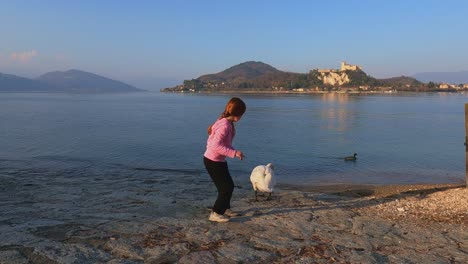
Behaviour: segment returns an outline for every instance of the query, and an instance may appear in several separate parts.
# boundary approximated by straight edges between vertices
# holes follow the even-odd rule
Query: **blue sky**
[[[399,1],[365,1],[266,1],[261,0],[211,1],[156,1],[70,1],[0,0],[0,72],[29,77],[36,77],[48,71],[75,69],[88,71],[126,82],[142,88],[158,90],[207,73],[215,73],[242,62],[251,60],[264,62],[284,71],[305,72],[315,68],[338,68],[341,60],[362,66],[365,71],[374,77],[389,77],[431,71],[453,71],[468,70],[468,1]]]

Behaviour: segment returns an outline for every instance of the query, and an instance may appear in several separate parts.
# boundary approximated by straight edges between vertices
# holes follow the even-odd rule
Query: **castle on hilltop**
[[[341,64],[341,66],[339,70],[335,69],[319,69],[317,70],[321,73],[328,73],[335,72],[333,73],[342,72],[348,70],[354,71],[361,70],[362,70],[362,67],[357,65],[347,64],[346,61],[342,61]]]
[[[346,73],[347,70],[353,71],[362,70],[362,66],[347,64],[344,60],[343,62],[342,60],[340,69],[317,69],[320,74],[319,79],[323,81],[324,84],[333,85],[342,85],[350,82],[350,78],[349,77]]]
[[[344,61],[343,62],[342,60],[341,65],[340,71],[351,70],[351,71],[362,70],[362,67],[361,66],[348,64]]]

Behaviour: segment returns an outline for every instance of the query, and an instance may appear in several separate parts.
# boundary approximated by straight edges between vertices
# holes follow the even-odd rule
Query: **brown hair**
[[[232,97],[228,102],[225,107],[224,111],[218,119],[224,118],[232,116],[241,116],[245,113],[246,109],[246,105],[241,99],[237,97]],[[208,128],[208,134],[211,134],[211,130],[212,126],[211,124]]]

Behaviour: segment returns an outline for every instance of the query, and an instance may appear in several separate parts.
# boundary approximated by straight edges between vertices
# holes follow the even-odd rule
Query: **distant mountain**
[[[468,71],[460,71],[458,72],[424,72],[413,75],[413,77],[420,81],[425,82],[430,82],[430,81],[438,83],[443,83],[441,82],[455,84],[468,83]]]
[[[76,70],[70,70],[63,72],[53,72],[47,73],[35,79],[31,79],[8,74],[4,74],[0,73],[0,92],[62,92],[85,93],[106,93],[135,92],[144,91],[127,84],[87,72]]]
[[[49,86],[61,91],[72,92],[95,92],[99,93],[118,92],[137,92],[142,90],[130,85],[88,72],[77,70],[70,70],[62,72],[60,71],[50,72],[40,76],[36,80]]]
[[[5,74],[0,73],[0,92],[10,92],[14,91],[19,92],[28,92],[35,91],[42,92],[53,91],[57,91],[55,88],[48,85],[35,80],[30,79],[21,77],[15,75]]]

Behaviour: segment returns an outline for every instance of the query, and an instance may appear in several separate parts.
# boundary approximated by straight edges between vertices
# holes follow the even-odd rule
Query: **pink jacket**
[[[221,118],[214,123],[212,127],[212,131],[208,138],[206,150],[204,156],[212,161],[221,162],[225,161],[225,157],[235,158],[236,150],[232,146],[232,141],[235,135],[235,131],[233,125],[230,121],[225,118]]]

